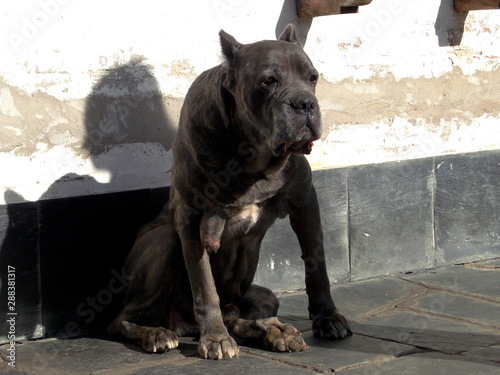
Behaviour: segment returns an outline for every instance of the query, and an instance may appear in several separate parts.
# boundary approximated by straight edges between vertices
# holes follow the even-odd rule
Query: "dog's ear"
[[[236,54],[238,50],[242,45],[234,37],[227,33],[223,29],[219,33],[222,51],[225,57],[227,62],[226,67],[225,78],[223,84],[226,89],[230,92],[232,92],[234,87],[235,81],[235,72],[234,72],[236,61]]]
[[[292,24],[288,24],[284,30],[279,37],[278,40],[281,40],[295,43],[300,44],[300,43],[297,37],[296,30],[295,26]]]
[[[230,66],[234,63],[236,51],[243,45],[237,41],[234,37],[227,33],[223,30],[220,30],[219,34],[220,38],[220,42],[223,54],[224,54]]]

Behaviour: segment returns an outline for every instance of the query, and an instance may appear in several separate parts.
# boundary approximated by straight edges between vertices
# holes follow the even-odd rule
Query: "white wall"
[[[242,42],[273,38],[293,17],[293,0],[186,0],[174,2],[162,1],[26,0],[21,2],[8,1],[0,15],[0,186],[0,202],[14,202],[162,186],[169,184],[172,159],[170,147],[183,97],[194,78],[203,71],[219,63],[218,30],[223,28]],[[310,161],[314,168],[322,168],[500,148],[499,100],[500,11],[478,11],[463,15],[454,15],[450,0],[436,1],[375,0],[356,14],[328,16],[298,23],[300,34],[307,37],[305,49],[323,76],[318,87],[318,95],[323,112],[325,135],[315,146]]]

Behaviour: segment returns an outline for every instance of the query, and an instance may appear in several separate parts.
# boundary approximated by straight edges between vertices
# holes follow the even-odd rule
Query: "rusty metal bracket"
[[[311,18],[321,16],[337,14],[354,13],[358,13],[358,7],[369,4],[373,0],[297,0],[297,13],[300,18]]]
[[[464,12],[476,10],[483,10],[500,9],[500,0],[454,0],[454,7],[455,11],[460,12]]]

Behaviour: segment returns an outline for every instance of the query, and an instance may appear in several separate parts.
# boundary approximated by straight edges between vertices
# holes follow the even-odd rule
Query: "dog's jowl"
[[[188,91],[181,113],[179,128],[173,148],[175,158],[169,202],[157,218],[141,230],[126,262],[127,273],[131,278],[126,291],[124,308],[108,329],[111,334],[138,344],[147,352],[163,352],[176,347],[179,335],[199,335],[199,352],[204,358],[217,359],[230,358],[238,355],[238,344],[255,346],[274,351],[299,351],[307,348],[300,334],[292,325],[281,323],[277,318],[279,301],[270,290],[252,283],[257,266],[261,242],[267,230],[277,218],[288,216],[299,241],[306,272],[305,278],[314,335],[326,338],[343,338],[351,333],[348,322],[337,310],[332,299],[324,258],[322,231],[316,194],[311,181],[311,171],[304,154],[310,153],[314,143],[321,135],[320,112],[315,90],[318,73],[297,40],[294,27],[290,24],[277,41],[263,41],[243,45],[223,31],[219,32],[225,62],[201,74]]]

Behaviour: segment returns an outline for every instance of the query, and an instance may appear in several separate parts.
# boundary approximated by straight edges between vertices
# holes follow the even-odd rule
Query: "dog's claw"
[[[299,343],[292,340],[290,340],[289,344],[289,348],[290,352],[293,352],[301,350],[301,345]]]
[[[174,349],[178,347],[178,343],[177,336],[174,332],[169,330],[162,327],[156,327],[148,330],[144,333],[142,340],[141,345],[146,352],[158,353],[162,353],[169,350]]]
[[[218,338],[214,338],[209,335],[206,335],[200,339],[199,347],[199,351],[200,355],[204,358],[217,360],[233,358],[239,354],[238,346],[232,337],[228,336],[222,339]]]
[[[167,344],[167,348],[170,350],[178,347],[178,340],[173,340],[175,341],[169,341]]]
[[[273,343],[273,350],[279,352],[283,352],[287,351],[287,349],[283,339],[279,339]]]

